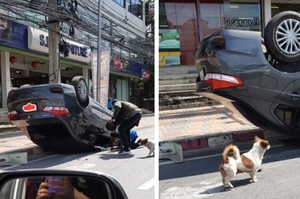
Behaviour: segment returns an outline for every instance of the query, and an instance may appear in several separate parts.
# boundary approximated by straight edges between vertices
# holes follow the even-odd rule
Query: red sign
[[[129,71],[129,60],[119,57],[114,57],[113,67],[118,70],[121,71]]]
[[[121,58],[119,57],[114,57],[114,67],[119,69],[121,66]]]
[[[37,111],[37,106],[34,104],[28,103],[22,107],[22,109],[24,112],[28,112]]]
[[[144,69],[142,69],[142,78],[145,80],[149,80],[150,76],[150,72]]]
[[[149,5],[149,14],[153,14],[154,16],[155,7],[155,3],[154,2],[150,2]]]

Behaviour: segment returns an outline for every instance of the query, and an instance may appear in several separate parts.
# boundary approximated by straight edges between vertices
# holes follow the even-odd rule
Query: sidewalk
[[[220,146],[224,146],[230,143],[249,141],[252,141],[255,135],[265,139],[265,132],[248,121],[240,117],[222,105],[214,106],[174,110],[160,111],[159,116],[159,142],[175,142],[181,145],[183,151],[187,150]]]
[[[0,155],[3,154],[8,154],[26,152],[29,161],[41,156],[46,153],[40,147],[35,144],[29,139],[20,131],[14,131],[16,132],[11,132],[1,133],[0,136]]]
[[[44,152],[42,148],[35,144],[29,139],[20,131],[16,131],[14,132],[10,132],[0,133],[0,157],[2,153],[3,154],[8,154],[15,153],[26,152],[29,161],[42,157],[51,152]],[[143,116],[138,127],[137,126],[136,130],[140,130],[149,126],[154,125],[154,113],[149,113],[151,114],[143,114]]]

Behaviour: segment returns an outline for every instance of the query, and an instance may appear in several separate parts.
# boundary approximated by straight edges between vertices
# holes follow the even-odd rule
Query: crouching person
[[[111,123],[116,122],[116,125],[120,125],[119,126],[118,130],[123,144],[123,147],[119,154],[129,154],[130,152],[130,131],[134,126],[138,126],[141,118],[142,116],[141,109],[135,105],[129,102],[121,101],[114,99],[113,102],[114,113],[112,118],[107,122],[111,124]]]

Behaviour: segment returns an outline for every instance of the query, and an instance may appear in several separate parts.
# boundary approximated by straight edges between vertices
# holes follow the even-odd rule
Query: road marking
[[[74,166],[66,167],[66,169],[87,169],[92,168],[96,166],[96,164],[90,163],[85,163],[83,164],[78,166]]]
[[[152,179],[148,181],[139,187],[138,188],[138,189],[147,190],[151,188],[153,185],[154,187],[155,182],[155,178],[152,178]]]
[[[189,199],[193,199],[198,198],[196,199],[207,198],[212,196],[215,194],[222,192],[224,189],[222,183],[217,183],[213,181],[212,182],[208,182],[202,183],[204,182],[183,185],[180,187],[171,187],[161,192],[161,198],[172,199],[182,199],[180,198]]]
[[[216,154],[212,155],[202,156],[197,157],[189,158],[184,159],[184,163],[185,162],[196,160],[199,160],[209,158],[216,157],[220,157],[223,155],[221,154]],[[171,161],[168,161],[164,162],[160,162],[159,165],[160,166],[172,164],[175,164],[175,162]],[[278,145],[270,146],[273,148],[283,147],[285,145],[279,144]],[[246,152],[250,150],[241,150],[240,152],[241,154]]]

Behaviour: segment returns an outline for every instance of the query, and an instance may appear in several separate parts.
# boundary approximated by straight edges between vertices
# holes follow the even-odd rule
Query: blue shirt
[[[113,107],[113,103],[112,105],[113,101],[113,98],[112,98],[108,99],[108,101],[107,108],[110,109],[114,108]]]
[[[131,141],[137,136],[137,132],[131,129],[130,132],[130,141]]]
[[[135,130],[131,129],[130,132],[130,141],[131,141],[137,136],[137,132]],[[119,134],[119,139],[121,139],[121,137]],[[116,130],[117,132],[119,131],[117,130]]]

